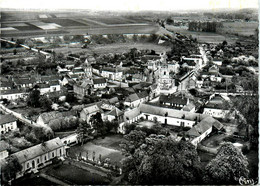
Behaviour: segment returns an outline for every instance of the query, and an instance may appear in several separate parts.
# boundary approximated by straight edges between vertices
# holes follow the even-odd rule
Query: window
[[[31,166],[29,165],[31,164],[27,163],[27,169]]]
[[[62,149],[60,149],[60,155],[62,155]]]
[[[40,163],[40,159],[38,157],[37,162],[38,165]]]
[[[47,161],[47,156],[46,157],[45,155],[44,160]]]
[[[54,152],[52,152],[52,157],[54,157]]]

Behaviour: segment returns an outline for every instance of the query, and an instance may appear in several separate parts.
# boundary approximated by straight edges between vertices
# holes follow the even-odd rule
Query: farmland
[[[256,34],[255,33],[255,29],[258,28],[258,23],[256,22],[224,22],[222,27],[217,30],[217,32],[222,33],[229,33],[236,34],[244,36],[248,36]]]
[[[73,35],[78,34],[82,35],[87,33],[91,35],[92,34],[126,34],[130,33],[139,34],[145,34],[156,33],[158,30],[158,25],[150,23],[151,21],[139,17],[135,19],[133,18],[116,17],[111,15],[102,15],[94,16],[88,13],[69,13],[65,14],[60,12],[53,12],[49,13],[43,12],[4,12],[1,18],[2,26],[1,30],[2,37],[29,37],[33,35],[38,36],[43,36],[48,33],[49,36],[54,35],[61,34],[59,35],[68,34]]]

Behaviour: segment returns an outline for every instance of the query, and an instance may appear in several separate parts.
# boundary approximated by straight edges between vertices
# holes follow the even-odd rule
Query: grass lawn
[[[122,135],[118,134],[114,135],[110,135],[105,137],[106,138],[101,138],[93,140],[92,143],[96,145],[101,145],[99,146],[110,148],[115,150],[119,150],[120,151],[121,149],[119,145],[123,142],[125,141],[125,140]]]
[[[63,165],[59,165],[48,170],[47,174],[48,174],[61,180],[62,180],[73,183],[77,185],[83,185],[100,184],[105,185],[109,183],[109,181],[105,178],[97,174],[89,172],[89,171],[78,168],[72,165],[61,164]]]
[[[12,182],[12,185],[15,186],[25,186],[34,185],[41,186],[54,185],[58,185],[44,178],[35,176],[29,176],[27,177],[23,177],[19,179]]]
[[[120,163],[120,162],[123,158],[124,157],[120,151],[109,148],[103,147],[99,145],[96,145],[91,142],[90,142],[88,143],[87,143],[82,146],[75,146],[70,148],[68,152],[70,157],[74,158],[81,153],[83,157],[84,156],[86,155],[86,152],[88,152],[88,155],[89,159],[92,159],[93,151],[95,152],[95,158],[97,159],[101,153],[102,159],[103,160],[107,158],[108,158],[112,161],[110,162],[115,162]]]

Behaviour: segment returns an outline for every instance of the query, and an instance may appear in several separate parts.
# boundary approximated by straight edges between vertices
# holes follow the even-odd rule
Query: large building
[[[21,171],[17,173],[16,178],[18,178],[24,175],[25,173],[35,171],[38,169],[48,165],[51,164],[53,159],[57,157],[58,158],[65,156],[65,144],[62,142],[60,138],[57,138],[50,140],[37,145],[23,150],[10,155],[11,156],[15,157],[22,166],[22,170]],[[2,158],[1,165],[5,164],[5,160],[3,159]]]

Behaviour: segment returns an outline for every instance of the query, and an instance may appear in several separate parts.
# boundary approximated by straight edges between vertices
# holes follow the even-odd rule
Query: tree
[[[106,130],[104,123],[102,119],[101,113],[99,112],[97,112],[97,113],[91,116],[89,121],[90,121],[91,126],[94,128],[97,135],[101,135],[103,136],[106,132],[107,128]]]
[[[40,98],[40,91],[37,89],[33,89],[30,93],[27,99],[27,103],[29,106],[36,107],[40,107],[40,100],[39,102]]]
[[[42,107],[48,111],[50,111],[52,108],[52,102],[48,97],[44,95],[45,96],[41,96],[39,100],[39,102],[41,106]]]
[[[246,157],[242,154],[241,150],[237,149],[232,143],[224,143],[220,148],[215,158],[211,160],[208,164],[205,169],[204,180],[207,184],[238,184],[239,182],[239,178],[243,176],[243,177],[247,178],[249,172],[247,166],[248,166],[248,162]]]
[[[6,159],[6,163],[3,165],[1,165],[1,182],[3,183],[7,183],[7,182],[16,178],[16,174],[22,170],[22,166],[19,162],[17,157],[13,155],[11,155]]]
[[[124,178],[128,180],[131,184],[170,184],[174,183],[185,184],[194,184],[199,183],[201,170],[199,166],[200,161],[195,147],[191,144],[183,141],[177,142],[170,138],[162,135],[151,135],[138,143],[139,139],[138,137],[135,141],[138,144],[135,149],[133,153],[129,154],[123,161],[123,168]]]
[[[76,132],[78,135],[79,143],[80,141],[82,146],[84,142],[84,139],[92,134],[93,130],[93,128],[85,121],[81,121],[80,120],[79,125],[76,131]]]

